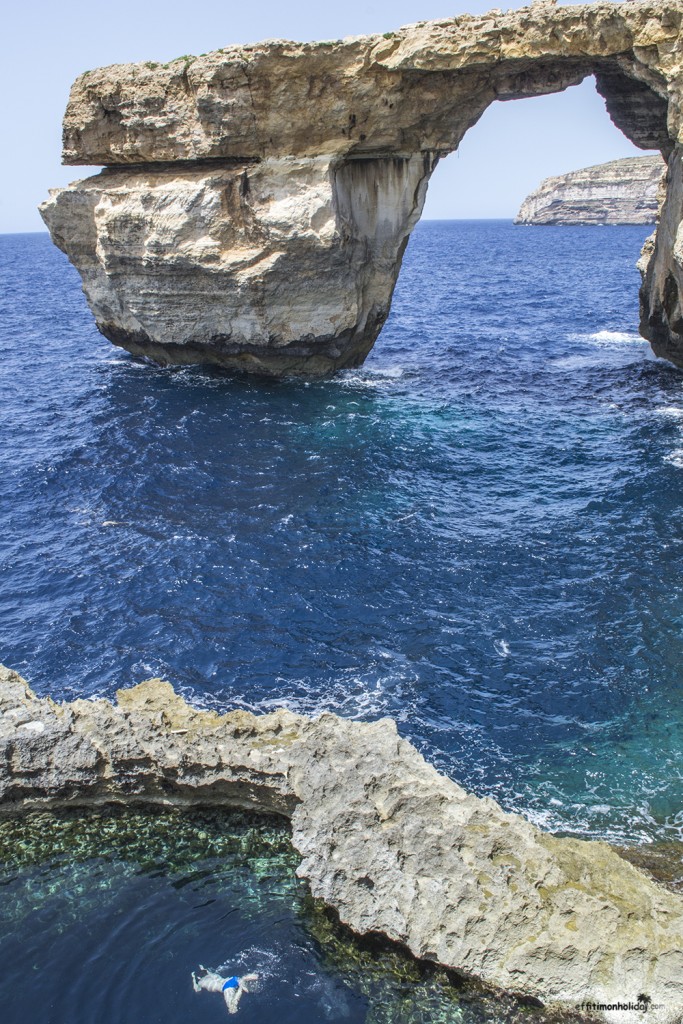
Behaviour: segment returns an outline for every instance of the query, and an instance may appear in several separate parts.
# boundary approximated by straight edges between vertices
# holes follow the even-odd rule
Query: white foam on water
[[[683,421],[683,409],[677,406],[663,406],[654,410],[655,414],[677,422]],[[678,469],[683,469],[683,447],[673,448],[673,450],[663,457],[663,461],[673,466]]]
[[[524,808],[516,808],[513,812],[525,818],[532,824],[544,831],[551,832],[561,829],[564,823],[562,818],[557,817],[547,810],[543,811],[536,808],[522,807]]]
[[[266,948],[253,945],[241,951],[232,958],[228,959],[216,968],[217,973],[222,975],[236,971],[239,975],[249,973],[259,973],[259,982],[250,987],[250,991],[259,991],[267,980],[278,977],[283,956],[276,943],[276,948]]]
[[[297,694],[290,691],[286,696],[280,695],[275,698],[266,698],[247,708],[257,713],[273,711],[283,706],[298,714],[314,717],[325,711],[330,711],[340,716],[354,720],[372,719],[393,714],[397,718],[397,710],[391,697],[395,693],[396,683],[390,676],[370,682],[358,676],[345,679],[343,687],[334,687],[322,697],[307,686],[304,692]]]
[[[354,668],[322,688],[305,678],[277,677],[273,694],[254,700],[249,700],[237,693],[215,700],[206,694],[191,694],[190,699],[193,704],[225,710],[226,705],[259,714],[268,713],[283,707],[295,713],[315,717],[327,710],[351,720],[372,720],[388,716],[400,722],[411,722],[419,706],[418,677],[408,660],[389,650],[375,648],[371,653],[376,664],[366,672]]]
[[[683,420],[683,408],[676,406],[662,406],[654,410],[655,415],[657,415],[676,420]]]
[[[671,420],[677,423],[683,422],[683,408],[675,405],[665,405],[654,409],[655,415]],[[683,447],[678,447],[663,457],[663,461],[679,469],[683,469]]]
[[[399,366],[389,366],[382,368],[367,368],[342,371],[335,380],[342,386],[364,386],[379,387],[383,384],[401,378],[405,370]]]
[[[494,647],[497,653],[502,657],[506,658],[510,656],[510,648],[508,643],[503,639],[494,641]]]
[[[602,344],[616,344],[631,343],[646,344],[645,340],[638,334],[633,332],[615,331],[604,330],[587,335],[587,339]]]
[[[622,345],[635,344],[642,345],[647,343],[637,332],[623,331],[602,330],[589,333],[573,332],[567,335],[568,340],[576,342],[587,342],[597,346],[608,345]]]
[[[683,448],[679,448],[664,457],[664,461],[672,465],[676,468],[683,469]]]

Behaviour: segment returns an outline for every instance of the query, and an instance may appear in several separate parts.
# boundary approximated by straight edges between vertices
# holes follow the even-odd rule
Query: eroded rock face
[[[0,668],[0,808],[13,811],[43,805],[89,805],[112,801],[187,805],[207,803],[277,812],[291,818],[293,844],[303,857],[298,873],[309,881],[313,893],[335,908],[343,921],[359,932],[380,932],[406,945],[416,956],[436,960],[502,988],[556,1004],[635,1002],[644,995],[660,1006],[648,1011],[648,1020],[674,1022],[683,1011],[683,901],[648,879],[604,844],[556,838],[543,833],[518,816],[504,813],[493,800],[476,798],[433,770],[387,719],[371,724],[351,722],[328,713],[313,721],[283,710],[259,717],[239,710],[223,715],[193,709],[165,683],[155,679],[118,693],[118,702],[77,700],[63,705],[38,699],[16,673]],[[620,1011],[602,1016],[630,1024],[642,1020],[642,1013]]]
[[[683,367],[683,226],[681,222],[683,213],[683,172],[681,147],[677,147],[669,160],[665,191],[660,197],[662,202],[656,233],[646,241],[639,264],[643,282],[640,293],[641,333],[650,340],[656,354]]]
[[[205,362],[279,375],[291,372],[319,374],[362,362],[385,321],[407,238],[420,214],[429,177],[439,156],[451,151],[492,102],[561,91],[593,73],[612,120],[637,145],[671,155],[681,138],[681,26],[683,3],[664,1],[567,7],[538,3],[527,9],[421,23],[394,32],[327,43],[301,44],[272,41],[169,62],[115,66],[84,73],[73,86],[64,121],[64,162],[102,164],[119,168],[53,193],[40,210],[55,240],[80,271],[99,329],[116,343],[162,362]],[[656,312],[643,319],[644,332],[677,361],[680,339],[671,317]],[[671,202],[668,216],[678,226],[681,210]],[[663,241],[661,259],[677,259]]]
[[[100,330],[113,342],[163,363],[213,363],[232,369],[279,375],[294,373],[321,375],[362,362],[385,321],[408,235],[420,214],[434,159],[419,153],[411,157],[355,161],[335,166],[329,158],[284,157],[238,163],[208,162],[198,165],[149,166],[134,172],[114,168],[62,190],[43,208],[54,240],[77,265]]]
[[[659,207],[658,192],[665,165],[659,156],[626,158],[585,168],[545,179],[524,201],[515,220],[517,224],[586,225],[637,224],[654,224]]]

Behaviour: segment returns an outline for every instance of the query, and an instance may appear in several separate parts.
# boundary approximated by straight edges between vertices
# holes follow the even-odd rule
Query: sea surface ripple
[[[655,357],[637,334],[637,258],[646,228],[515,228],[507,222],[432,222],[419,225],[409,245],[389,321],[365,366],[323,382],[240,380],[198,367],[173,371],[135,361],[99,337],[73,270],[45,235],[0,236],[0,365],[0,659],[26,676],[39,693],[64,698],[106,694],[152,675],[165,676],[199,705],[267,710],[283,705],[310,715],[326,708],[365,720],[390,715],[433,763],[465,786],[556,830],[636,842],[678,837],[683,826],[683,376]]]

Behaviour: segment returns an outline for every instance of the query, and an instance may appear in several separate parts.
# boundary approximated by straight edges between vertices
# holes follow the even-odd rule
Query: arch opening
[[[547,97],[593,82],[596,94],[602,99],[608,121],[633,148],[620,155],[661,152],[663,175],[669,162],[674,170],[663,178],[665,188],[671,180],[680,184],[681,196],[669,194],[663,209],[664,218],[673,219],[677,230],[683,204],[683,177],[680,167],[680,156],[669,133],[669,108],[664,77],[654,72],[644,74],[633,66],[638,62],[624,58],[616,60],[582,61],[523,61],[520,66],[504,66],[498,72],[489,95],[475,107],[476,112],[465,127],[459,122],[454,126],[428,124],[424,134],[452,132],[453,149],[424,152],[424,177],[411,185],[416,205],[404,222],[409,229],[399,244],[391,238],[396,255],[393,270],[394,280],[384,313],[378,318],[380,329],[386,318],[410,232],[424,212],[418,203],[428,200],[428,186],[438,164],[460,150],[460,145],[491,109],[514,100]],[[668,239],[658,247],[655,232],[646,241],[638,265],[642,275],[640,298],[640,329],[643,337],[650,341],[656,353],[683,367],[683,314],[679,296],[682,284],[670,259],[672,247]],[[574,164],[552,172],[561,173],[580,169]],[[344,166],[353,166],[359,158],[351,154]],[[544,175],[539,175],[530,192]],[[609,154],[594,163],[610,159]],[[609,126],[606,135],[615,134]],[[674,331],[678,337],[671,343]]]

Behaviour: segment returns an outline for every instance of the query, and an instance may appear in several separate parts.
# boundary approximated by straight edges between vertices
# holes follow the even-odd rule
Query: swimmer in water
[[[243,993],[251,991],[254,984],[258,979],[258,974],[250,974],[240,977],[234,976],[225,978],[201,965],[199,969],[205,972],[204,976],[198,979],[192,971],[192,983],[195,992],[205,991],[223,994],[224,1000],[229,1013],[234,1014],[238,1011],[239,1003]]]

